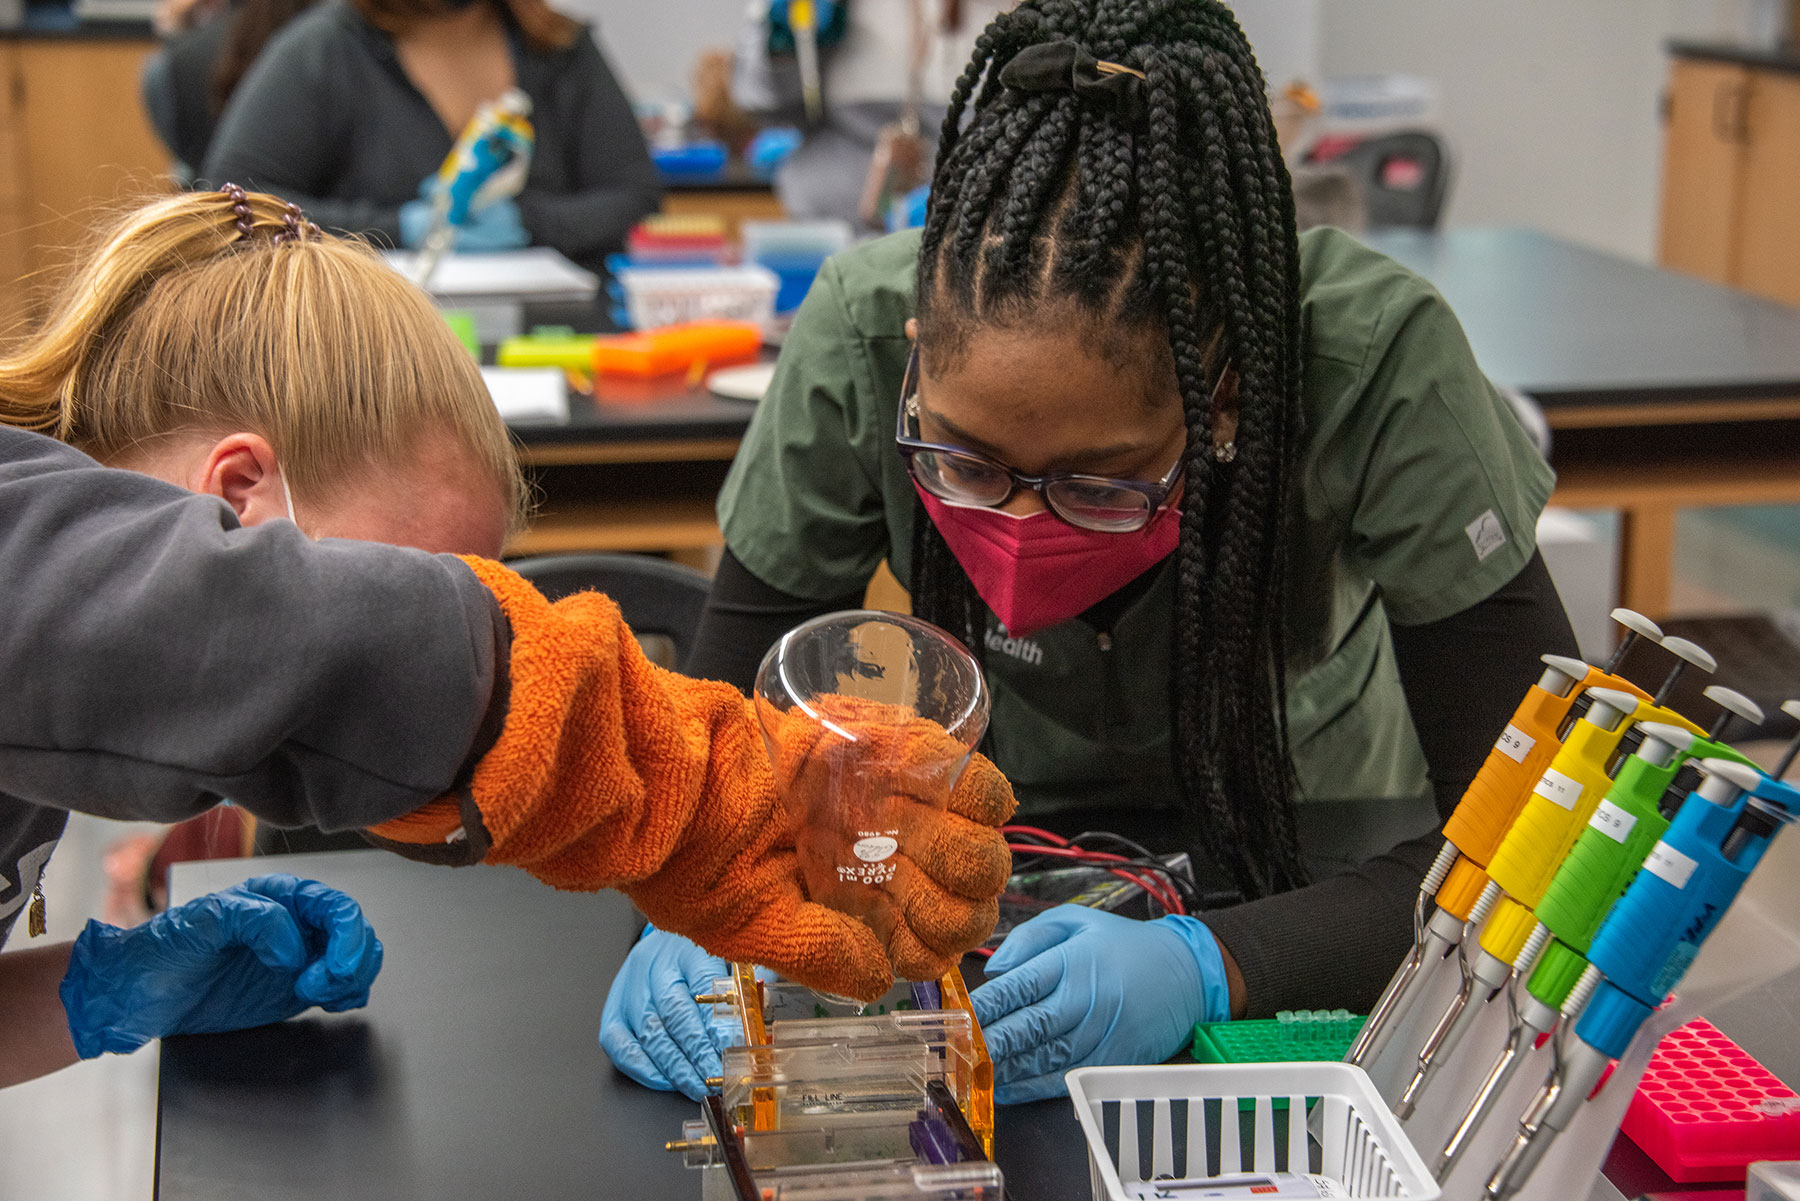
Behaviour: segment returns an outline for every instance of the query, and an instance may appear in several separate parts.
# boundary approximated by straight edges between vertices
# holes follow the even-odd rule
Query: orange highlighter
[[[697,322],[626,334],[600,336],[594,339],[591,364],[596,374],[645,378],[702,371],[714,366],[754,360],[762,348],[762,331],[756,324],[729,322]]]

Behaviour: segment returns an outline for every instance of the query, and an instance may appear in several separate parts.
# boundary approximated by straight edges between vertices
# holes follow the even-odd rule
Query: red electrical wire
[[[1017,834],[1044,839],[1052,843],[1052,847],[1010,844],[1012,850],[1081,860],[1095,866],[1104,866],[1109,863],[1134,863],[1128,857],[1076,847],[1070,840],[1043,828],[1020,824],[1000,827],[1003,835]],[[1158,881],[1154,884],[1125,870],[1108,868],[1112,873],[1137,885],[1158,901],[1170,913],[1185,914],[1185,906],[1173,885]]]
[[[1068,859],[1106,869],[1116,876],[1135,884],[1156,900],[1168,913],[1185,914],[1185,908],[1176,890],[1162,882],[1154,882],[1137,872],[1146,870],[1134,866],[1130,868],[1111,866],[1115,864],[1133,864],[1132,859],[1106,852],[1092,851],[1064,846],[1042,846],[1009,843],[1009,849],[1016,852]],[[1003,831],[1020,831],[1021,827],[1005,827]]]
[[[1004,825],[1000,828],[1002,835],[1022,834],[1042,838],[1057,846],[1067,847],[1071,845],[1069,840],[1050,831],[1041,828],[1025,825]]]
[[[1145,869],[1134,867],[1115,866],[1109,863],[1091,858],[1077,851],[1012,844],[1010,849],[1028,853],[1049,853],[1086,865],[1100,868],[1140,888],[1171,913],[1185,913],[1178,895],[1165,886],[1153,873],[1137,874]]]

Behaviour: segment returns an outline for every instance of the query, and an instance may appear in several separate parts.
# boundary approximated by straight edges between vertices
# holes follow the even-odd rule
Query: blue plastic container
[[[661,174],[669,179],[703,179],[719,176],[727,164],[728,153],[724,145],[715,141],[704,140],[688,143],[680,147],[652,150],[652,160]]]

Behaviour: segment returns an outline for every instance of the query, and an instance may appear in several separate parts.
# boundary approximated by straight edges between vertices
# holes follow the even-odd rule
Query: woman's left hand
[[[132,1051],[150,1039],[176,1034],[233,1031],[285,1020],[314,1005],[333,1013],[365,1006],[383,959],[383,948],[356,902],[340,890],[285,874],[272,874],[190,901],[129,930],[90,921],[74,943],[60,992],[75,1048],[82,1058]]]
[[[971,999],[994,1063],[997,1102],[1010,1104],[1065,1095],[1064,1072],[1083,1066],[1163,1062],[1189,1043],[1196,1022],[1228,1020],[1230,1013],[1229,987],[1221,950],[1207,927],[1195,918],[1170,916],[1146,923],[1069,904],[1030,920],[1011,933],[986,966],[989,981],[973,991]]]

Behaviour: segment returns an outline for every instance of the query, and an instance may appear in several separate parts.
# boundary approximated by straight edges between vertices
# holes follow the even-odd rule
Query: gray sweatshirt
[[[0,944],[31,891],[71,809],[112,818],[178,822],[227,797],[272,826],[313,825],[328,831],[356,829],[388,820],[461,788],[504,717],[510,633],[496,601],[459,559],[352,540],[313,542],[284,520],[244,529],[228,506],[136,473],[107,469],[55,440],[0,426],[0,819]]]
[[[371,234],[398,245],[400,205],[417,197],[421,181],[438,170],[453,146],[453,136],[401,67],[391,40],[366,22],[346,0],[326,0],[285,27],[264,49],[221,116],[200,175],[210,187],[230,182],[281,196],[302,206],[313,221],[328,229]],[[511,44],[517,85],[532,99],[536,149],[518,209],[534,244],[550,246],[595,271],[606,254],[622,249],[629,227],[659,206],[661,185],[627,98],[586,31],[569,50],[545,53],[530,49],[514,31]]]

